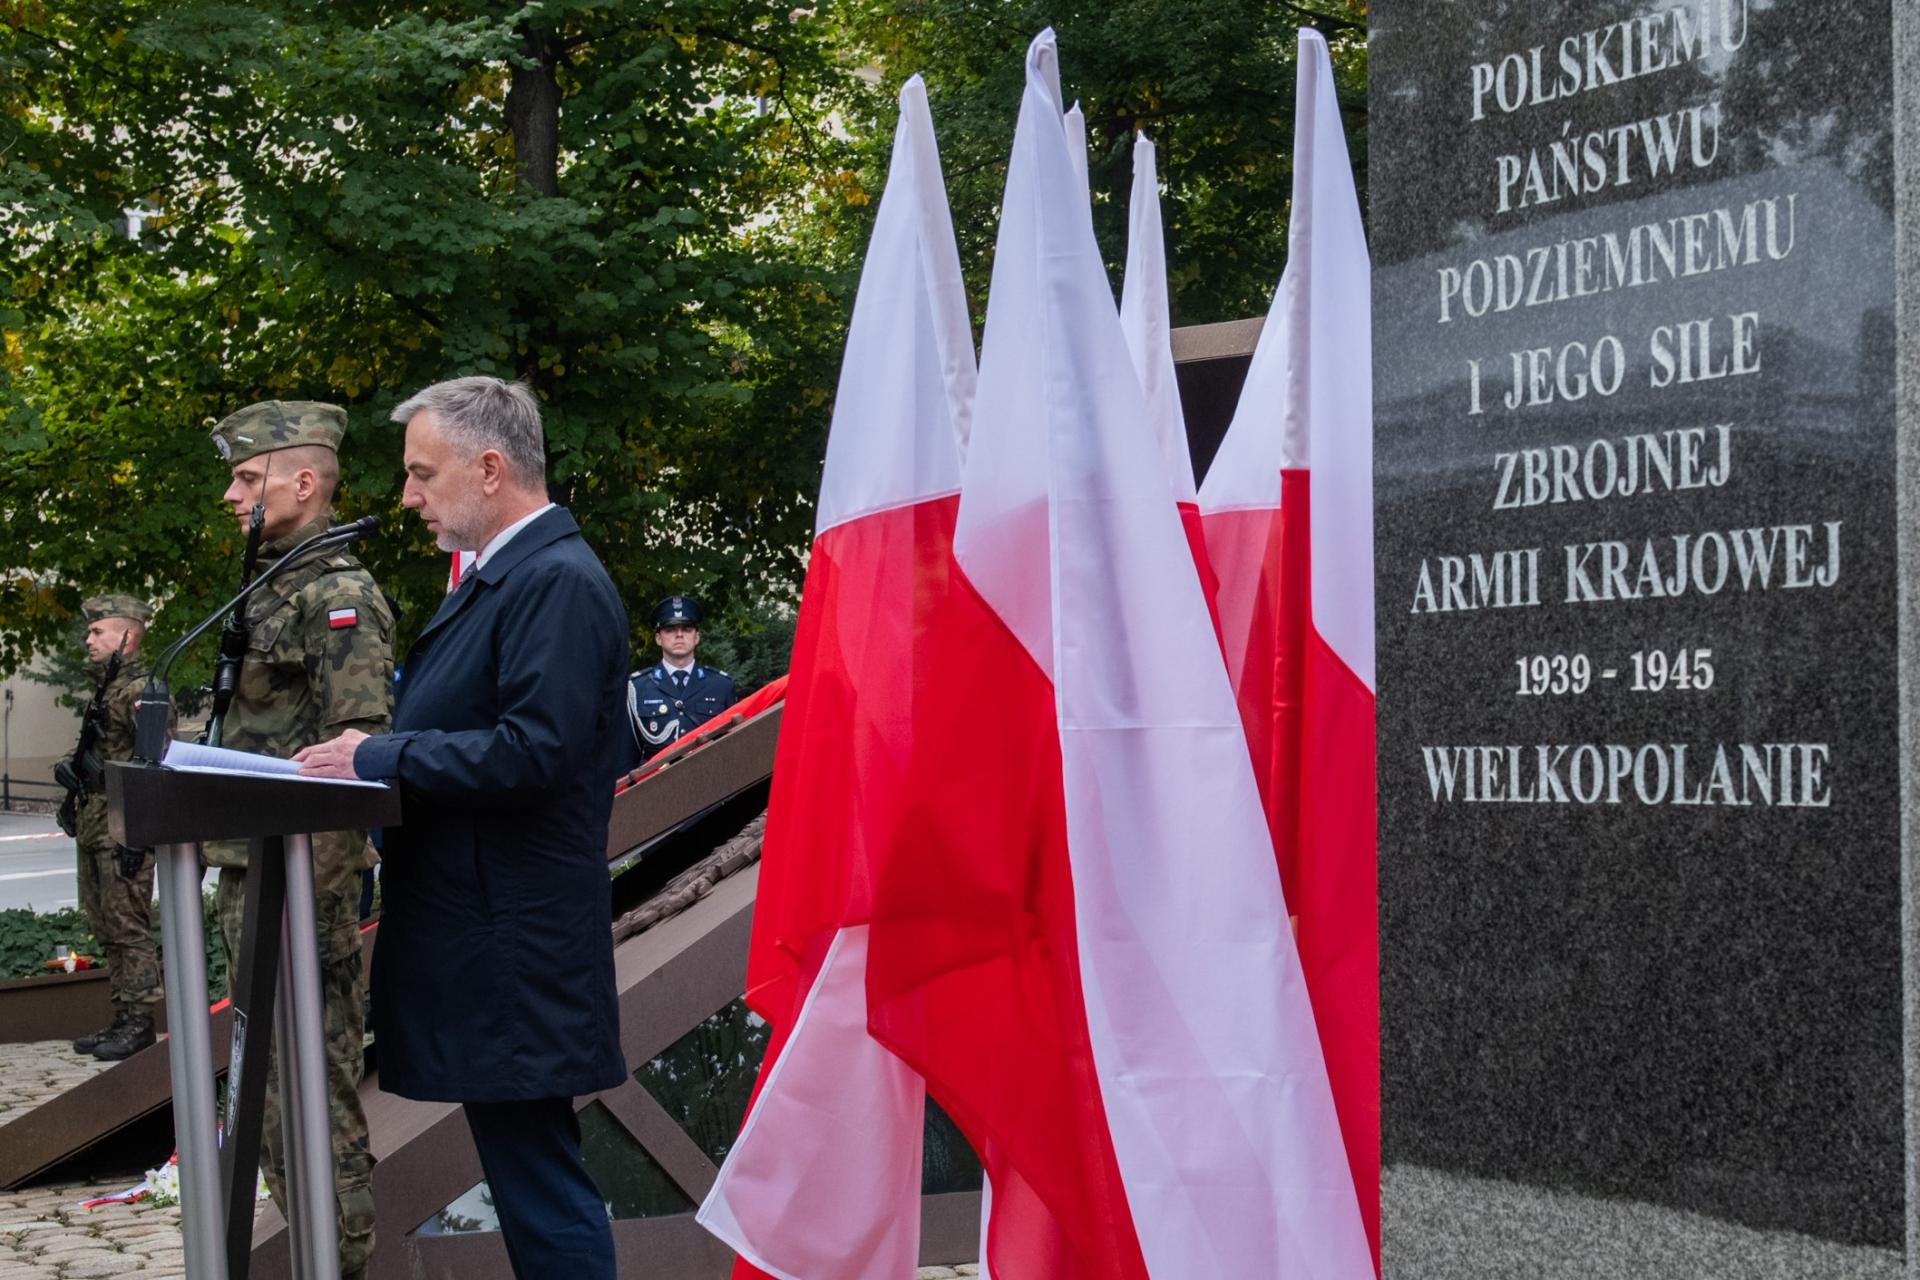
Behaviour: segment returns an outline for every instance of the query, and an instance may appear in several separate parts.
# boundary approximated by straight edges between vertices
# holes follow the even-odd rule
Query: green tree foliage
[[[737,620],[724,620],[703,627],[699,651],[702,662],[728,672],[743,696],[787,672],[798,618],[794,610],[781,601],[766,601]]]
[[[1033,35],[1050,24],[1058,35],[1064,93],[1086,116],[1095,228],[1117,292],[1124,264],[1134,133],[1144,130],[1156,145],[1167,241],[1172,319],[1177,326],[1264,315],[1285,259],[1295,93],[1296,32],[1302,26],[1318,27],[1329,39],[1353,159],[1365,199],[1366,131],[1366,12],[1363,0],[1317,0],[1299,4],[1261,0],[850,0],[841,7],[844,52],[881,69],[880,83],[851,106],[852,134],[869,142],[864,181],[882,181],[898,85],[911,73],[925,75],[976,322],[983,314],[1008,149],[1024,78],[1024,51]]]
[[[436,379],[475,371],[528,379],[545,402],[553,496],[575,510],[636,615],[671,588],[697,591],[726,612],[791,588],[806,541],[831,382],[838,288],[780,230],[802,204],[847,199],[830,180],[845,144],[820,126],[842,76],[824,50],[824,27],[768,0],[546,0],[531,4],[148,0],[0,0],[0,209],[7,251],[0,269],[0,328],[5,331],[0,513],[12,530],[0,568],[0,670],[57,641],[83,594],[109,585],[168,597],[160,638],[207,610],[234,584],[240,536],[217,499],[227,481],[204,433],[214,419],[260,397],[319,398],[350,407],[341,514],[398,513],[401,435],[386,417],[399,398]],[[445,561],[409,516],[366,554],[401,610],[403,639],[425,624],[444,584]],[[128,207],[147,212],[136,241],[113,233]]]
[[[891,142],[897,85],[915,71],[927,75],[977,320],[982,311],[1025,45],[1042,25],[1058,29],[1067,92],[1087,110],[1097,233],[1118,284],[1135,128],[1160,147],[1176,324],[1263,313],[1284,258],[1297,24],[1318,24],[1331,40],[1357,166],[1365,167],[1364,0],[1066,0],[830,0],[816,9],[744,0],[0,0],[0,521],[0,672],[64,642],[84,594],[113,587],[165,599],[152,648],[209,609],[234,586],[241,536],[218,500],[226,478],[204,434],[214,420],[256,398],[319,398],[349,406],[340,514],[395,516],[365,556],[398,606],[404,644],[438,604],[446,562],[399,503],[401,435],[386,419],[398,399],[433,380],[477,371],[528,379],[546,406],[554,497],[572,507],[624,593],[642,655],[651,602],[674,589],[704,597],[714,641],[757,675],[783,666],[846,315]]]

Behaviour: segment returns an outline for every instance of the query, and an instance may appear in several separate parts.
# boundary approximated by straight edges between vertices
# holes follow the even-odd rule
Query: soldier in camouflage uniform
[[[155,1008],[162,998],[163,985],[152,920],[154,865],[150,850],[140,851],[137,863],[116,844],[109,833],[103,774],[88,776],[87,794],[78,809],[75,832],[79,896],[90,930],[105,951],[114,1012],[112,1025],[73,1041],[73,1050],[107,1060],[121,1060],[156,1042]],[[139,647],[152,611],[145,603],[126,595],[103,595],[86,600],[82,606],[88,625],[85,641],[89,667],[96,680],[103,677],[116,652],[121,656],[116,676],[104,689],[102,721],[91,753],[103,769],[105,762],[131,759],[134,742],[134,701],[148,674],[139,659]]]
[[[393,668],[391,612],[370,574],[346,550],[336,548],[274,580],[248,603],[249,644],[225,725],[222,746],[284,758],[350,728],[378,734],[389,728]],[[365,831],[314,834],[312,841],[342,1273],[343,1280],[361,1276],[373,1246],[374,1210],[367,1122],[357,1092],[363,1073],[366,980],[359,940],[359,878],[377,857]],[[224,496],[244,524],[256,500],[266,503],[259,571],[328,526],[346,414],[335,405],[271,401],[243,408],[220,423],[212,436],[234,479]],[[237,955],[244,914],[247,847],[242,842],[206,844],[206,861],[221,868],[216,901],[230,959]],[[263,1131],[267,1182],[275,1203],[285,1210],[284,1150],[277,1083],[268,1084]]]

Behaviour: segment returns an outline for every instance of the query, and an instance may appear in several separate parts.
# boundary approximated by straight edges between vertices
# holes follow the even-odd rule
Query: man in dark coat
[[[651,620],[662,661],[629,676],[626,707],[636,759],[643,761],[739,701],[733,680],[726,672],[697,662],[700,610],[697,603],[684,595],[674,595],[658,603]]]
[[[546,501],[543,437],[537,403],[526,386],[473,376],[434,385],[401,404],[392,415],[406,426],[404,505],[418,510],[443,549],[477,549],[478,559],[410,648],[389,734],[346,734],[296,755],[310,775],[391,780],[404,794],[404,823],[385,832],[382,929],[371,981],[382,1088],[407,1098],[463,1102],[516,1276],[613,1277],[613,1247],[603,1199],[584,1166],[572,1098],[619,1085],[628,1077],[619,1042],[605,849],[612,794],[608,781],[627,745],[621,706],[628,652],[626,616],[614,587],[568,512]]]

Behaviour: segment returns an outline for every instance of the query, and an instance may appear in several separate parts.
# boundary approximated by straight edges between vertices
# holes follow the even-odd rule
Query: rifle
[[[162,651],[134,704],[135,729],[134,762],[159,763],[165,756],[171,722],[171,699],[167,677],[175,660],[190,645],[231,610],[244,606],[249,596],[285,573],[312,562],[315,558],[350,542],[371,536],[379,529],[379,518],[370,515],[314,535],[290,549],[237,595],[225,602]]]
[[[212,709],[206,731],[207,745],[221,746],[226,714],[235,695],[241,668],[250,640],[250,628],[244,602],[233,608],[223,626],[214,671],[212,687]],[[241,573],[240,588],[243,592],[250,586],[257,573],[257,559],[264,528],[266,475],[263,475],[259,499],[251,510]],[[271,457],[269,453],[265,469],[270,475]]]
[[[105,783],[104,765],[97,748],[107,729],[107,693],[120,672],[126,640],[123,635],[120,647],[109,659],[102,677],[83,715],[81,729],[71,759],[57,762],[54,768],[54,780],[67,791],[66,797],[56,815],[58,826],[69,837],[76,836],[79,807],[88,795],[98,792]]]

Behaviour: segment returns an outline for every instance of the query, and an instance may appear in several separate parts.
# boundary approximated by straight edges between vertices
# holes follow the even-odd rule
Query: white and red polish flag
[[[1215,599],[1218,586],[1206,550],[1183,411],[1172,352],[1165,247],[1154,144],[1143,134],[1137,134],[1133,154],[1134,169],[1130,196],[1128,245],[1120,308],[1121,323],[1133,364],[1139,377],[1165,468],[1217,630],[1220,626]]]
[[[1270,820],[1358,1196],[1377,1267],[1379,1242],[1379,1128],[1370,263],[1325,40],[1305,28],[1299,34],[1294,180],[1288,261],[1234,418],[1200,494],[1208,545],[1217,574],[1229,660],[1257,769],[1263,776]]]
[[[1089,219],[1091,214],[1089,163],[1084,112],[1077,100],[1063,115],[1063,124],[1068,142],[1069,155],[1081,197],[1087,208]]]
[[[838,1280],[903,1280],[914,1273],[918,1251],[924,1085],[915,1073],[868,1036],[865,974],[874,864],[902,833],[916,705],[928,679],[926,627],[948,589],[960,464],[976,376],[972,334],[924,85],[917,76],[902,87],[892,163],[865,261],[843,359],[776,760],[748,963],[746,999],[774,1028],[749,1116],[698,1217],[743,1258],[735,1275]]]
[[[466,550],[457,550],[451,553],[447,590],[449,594],[457,588],[461,580],[471,569],[478,555],[478,551]]]
[[[1292,487],[1304,492],[1306,459],[1305,420],[1286,415],[1290,376],[1289,297],[1298,280],[1291,263],[1282,276],[1245,379],[1234,416],[1198,490],[1198,507],[1208,562],[1213,573],[1223,649],[1290,902],[1294,901],[1294,834],[1291,815],[1297,812],[1298,672],[1282,669],[1281,636],[1298,631],[1297,621],[1283,620],[1282,606],[1304,602],[1283,597],[1282,580],[1306,575],[1304,532],[1284,543],[1283,492]]]
[[[868,959],[869,1027],[914,1066],[987,1163],[993,1198],[986,1261],[1001,1280],[1166,1277],[1354,1279],[1372,1267],[1241,727],[1191,557],[1067,153],[1051,31],[1033,42],[1002,212],[980,377],[954,540],[955,585],[926,638],[933,660],[916,704],[907,821],[876,882]]]

